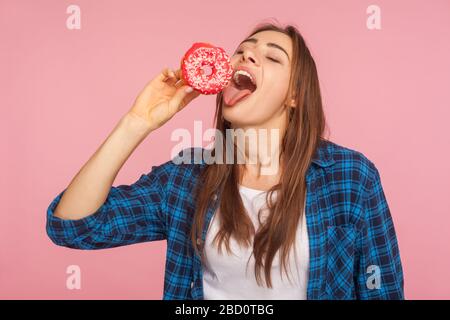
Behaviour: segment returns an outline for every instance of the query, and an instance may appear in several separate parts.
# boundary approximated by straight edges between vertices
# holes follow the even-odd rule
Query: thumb
[[[196,93],[195,92],[193,88],[188,85],[184,85],[177,89],[177,90],[174,95],[169,101],[169,106],[170,110],[180,111],[183,108],[192,100],[192,95]]]

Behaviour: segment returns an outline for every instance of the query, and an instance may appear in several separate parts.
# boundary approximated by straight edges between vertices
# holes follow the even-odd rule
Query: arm
[[[54,216],[63,219],[77,220],[88,216],[99,209],[101,205],[105,202],[111,187],[119,171],[134,150],[151,131],[144,121],[130,114],[126,114],[119,122],[107,138],[76,175],[72,180],[66,189],[54,212]]]
[[[54,199],[47,211],[47,233],[53,242],[59,245],[82,249],[96,249],[119,246],[138,242],[164,239],[165,233],[163,214],[164,210],[164,194],[161,180],[168,171],[164,165],[145,175],[133,184],[112,187],[112,183],[120,169],[134,150],[150,132],[160,127],[191,101],[198,96],[198,92],[190,91],[181,79],[181,71],[174,72],[166,68],[146,85],[136,99],[132,108],[120,121],[104,142],[75,176],[67,188]]]
[[[140,177],[138,181],[130,185],[111,186],[119,170],[132,152],[150,131],[142,122],[127,114],[119,123],[106,140],[65,189],[52,201],[47,211],[47,222],[46,231],[51,240],[57,245],[80,249],[98,249],[115,247],[135,243],[165,239],[164,210],[164,191],[160,179],[165,176],[164,166],[157,167],[153,166],[151,172]]]
[[[403,273],[398,244],[393,222],[382,186],[379,173],[375,166],[371,163],[371,169],[372,175],[367,188],[367,193],[364,203],[365,216],[357,238],[357,246],[355,270],[356,277],[355,281],[356,285],[356,293],[357,299],[367,300],[368,299],[404,299],[404,286]]]
[[[63,190],[51,203],[47,211],[47,233],[50,239],[57,245],[77,249],[86,249],[91,250],[117,247],[141,242],[161,240],[166,239],[166,231],[165,216],[167,212],[165,204],[165,194],[162,182],[168,179],[167,165],[163,164],[159,166],[153,166],[150,172],[142,175],[136,182],[130,185],[121,185],[110,188],[105,201],[94,213],[77,220],[62,219],[54,215],[55,209],[67,189]]]
[[[95,212],[104,202],[115,178],[120,169],[134,150],[145,138],[151,132],[160,127],[182,109],[191,101],[198,96],[198,92],[187,91],[186,89],[192,89],[181,80],[181,69],[174,72],[168,68],[166,68],[147,84],[136,99],[131,109],[125,115],[104,142],[73,179],[64,193],[54,212],[55,217],[74,220],[83,218]]]

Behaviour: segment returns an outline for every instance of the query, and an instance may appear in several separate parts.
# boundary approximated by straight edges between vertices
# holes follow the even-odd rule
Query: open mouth
[[[232,106],[246,98],[256,91],[257,87],[256,82],[253,76],[248,72],[244,70],[236,70],[233,75],[230,85],[224,89],[223,94],[224,101],[227,105]]]

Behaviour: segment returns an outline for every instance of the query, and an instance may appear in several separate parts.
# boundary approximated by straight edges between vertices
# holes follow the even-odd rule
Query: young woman
[[[362,153],[339,145],[324,138],[325,121],[316,66],[303,38],[295,27],[266,24],[257,27],[238,47],[231,60],[235,70],[244,70],[254,83],[250,94],[236,102],[236,94],[242,93],[237,83],[246,81],[236,79],[216,97],[216,128],[225,138],[227,130],[279,130],[279,139],[271,142],[269,155],[247,145],[242,147],[225,139],[217,139],[212,155],[224,159],[224,153],[214,151],[221,147],[245,158],[245,163],[223,162],[206,163],[202,156],[209,150],[201,148],[186,148],[175,158],[151,169],[131,185],[112,186],[117,173],[133,151],[150,133],[161,126],[199,95],[180,80],[180,70],[173,71],[167,68],[145,86],[132,107],[122,118],[109,136],[63,191],[50,204],[47,214],[47,234],[55,244],[78,249],[102,249],[164,239],[168,242],[163,299],[403,299],[403,274],[396,234],[377,168]],[[200,156],[201,162],[180,162],[192,155]],[[275,172],[266,175],[262,171],[277,163]]]

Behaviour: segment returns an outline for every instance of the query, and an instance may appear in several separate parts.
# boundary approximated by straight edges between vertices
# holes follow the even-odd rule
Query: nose
[[[244,61],[248,61],[254,64],[258,65],[259,63],[259,59],[255,53],[250,49],[245,49],[242,55],[242,60]]]

